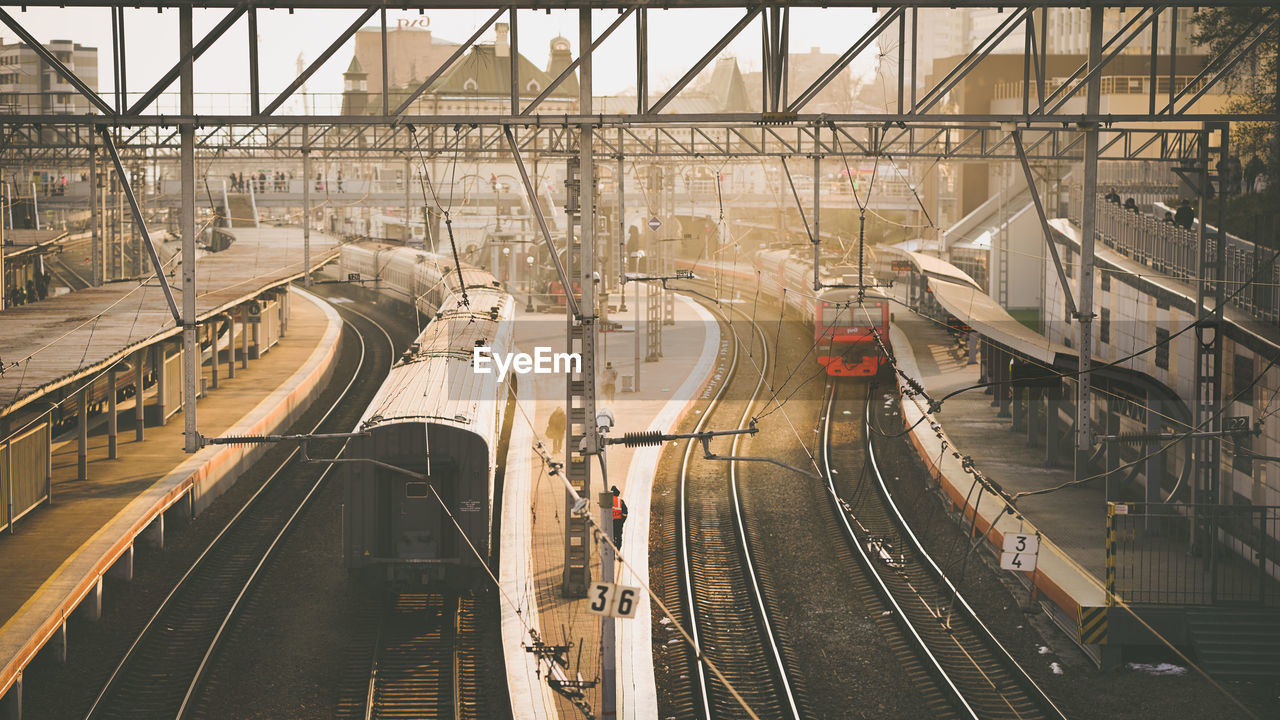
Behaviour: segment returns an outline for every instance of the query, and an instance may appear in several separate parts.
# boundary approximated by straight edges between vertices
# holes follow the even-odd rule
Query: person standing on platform
[[[1189,230],[1192,226],[1196,216],[1195,210],[1190,205],[1188,200],[1184,198],[1181,202],[1175,213],[1174,220],[1175,225]]]
[[[559,454],[563,445],[566,428],[566,416],[563,408],[557,406],[549,418],[547,423],[546,434],[553,444],[553,452]]]
[[[602,372],[602,378],[601,388],[607,402],[611,405],[615,402],[616,385],[618,374],[611,362],[607,362],[605,368]]]
[[[615,546],[620,550],[622,545],[623,533],[623,528],[628,515],[628,509],[626,503],[621,499],[619,490],[616,485],[611,487],[611,493],[613,494],[612,507],[613,531],[613,541]]]

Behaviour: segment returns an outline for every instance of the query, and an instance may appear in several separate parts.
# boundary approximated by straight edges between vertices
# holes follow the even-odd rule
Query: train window
[[[424,498],[429,496],[429,486],[427,482],[406,482],[405,487],[405,495],[409,498]]]

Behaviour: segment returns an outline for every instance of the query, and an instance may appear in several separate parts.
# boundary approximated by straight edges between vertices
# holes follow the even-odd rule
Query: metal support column
[[[566,493],[564,564],[562,594],[568,597],[585,597],[590,580],[591,536],[590,527],[585,518],[574,516],[572,511],[578,499],[591,499],[591,473],[589,461],[598,444],[595,423],[595,290],[593,282],[594,258],[594,207],[593,128],[586,122],[578,128],[579,152],[576,162],[578,166],[577,213],[568,212],[570,277],[576,274],[581,293],[578,303],[568,303],[567,319],[570,353],[578,353],[582,359],[580,372],[569,374],[566,385],[566,475],[575,491]],[[579,15],[581,47],[585,49],[580,66],[580,108],[583,115],[590,115],[592,103],[591,23],[589,10],[581,10]],[[585,439],[586,453],[578,449]],[[573,295],[571,286],[565,288],[566,294]],[[579,232],[571,232],[576,220]],[[592,512],[589,502],[584,512]]]
[[[117,459],[118,453],[118,434],[117,367],[112,367],[108,373],[108,459]]]
[[[813,208],[812,212],[813,218],[812,225],[813,235],[812,239],[813,253],[813,288],[815,292],[821,289],[820,270],[820,189],[821,157],[815,153],[813,160]]]
[[[236,329],[237,324],[235,319],[235,315],[233,311],[229,311],[225,314],[228,320],[228,346],[227,369],[227,375],[228,379],[235,379],[235,361],[236,347],[235,343]]]
[[[98,287],[103,283],[102,250],[102,238],[100,228],[100,217],[98,203],[98,199],[100,192],[98,185],[101,181],[97,168],[96,143],[96,134],[91,132],[90,137],[89,162],[89,196],[91,236],[91,284]]]
[[[77,421],[77,479],[82,481],[87,479],[88,428],[88,404],[92,382],[84,386],[80,393]]]
[[[1153,446],[1145,443],[1141,448],[1142,455],[1147,455],[1144,472],[1146,479],[1144,498],[1147,503],[1160,503],[1164,501],[1162,483],[1165,472],[1165,453],[1151,452]],[[1163,432],[1161,416],[1159,414],[1160,401],[1147,392],[1146,413],[1147,417],[1146,430],[1148,434],[1155,435]],[[1144,530],[1150,533],[1159,529],[1159,522],[1156,514],[1148,512],[1144,519]]]
[[[617,231],[617,254],[618,260],[615,265],[620,295],[619,312],[627,312],[625,279],[627,271],[627,263],[628,257],[626,245],[627,239],[626,235],[625,172],[624,157],[620,152],[617,157],[617,167],[615,175],[615,187],[617,199],[616,221]],[[618,128],[619,140],[622,136],[622,129]]]
[[[1198,215],[1198,245],[1196,355],[1196,390],[1192,407],[1197,430],[1204,435],[1193,438],[1193,453],[1195,490],[1194,501],[1200,507],[1209,509],[1197,518],[1197,537],[1193,539],[1193,547],[1213,558],[1215,554],[1208,549],[1215,535],[1213,506],[1223,502],[1219,487],[1221,440],[1216,434],[1221,430],[1220,414],[1221,388],[1223,274],[1226,239],[1224,226],[1226,184],[1222,171],[1226,171],[1228,158],[1228,130],[1226,124],[1206,123],[1200,135],[1198,160],[1199,182]],[[1215,237],[1211,239],[1207,231],[1210,194],[1216,181],[1219,203]],[[1214,129],[1219,132],[1217,173],[1211,173],[1210,142]]]
[[[412,161],[410,156],[406,155],[404,166],[404,210],[405,214],[404,237],[404,242],[406,246],[410,245],[412,239],[411,224],[413,218],[411,196]]]
[[[1094,442],[1094,434],[1091,421],[1091,366],[1094,281],[1094,254],[1099,143],[1099,127],[1091,120],[1084,130],[1084,177],[1082,219],[1081,255],[1078,293],[1079,321],[1079,373],[1077,391],[1077,427],[1074,478],[1080,480],[1089,475],[1087,464]],[[1090,18],[1088,67],[1092,74],[1087,83],[1086,113],[1091,117],[1096,117],[1100,111],[1101,72],[1094,72],[1101,64],[1101,55],[1104,8],[1091,7]]]
[[[156,425],[162,426],[167,424],[168,411],[167,404],[167,385],[169,381],[167,370],[167,353],[165,347],[167,341],[162,340],[153,347],[156,378],[155,386],[156,390]]]
[[[249,358],[249,346],[252,324],[247,321],[247,307],[242,303],[240,310],[243,319],[241,330],[241,369],[247,369]]]
[[[140,349],[134,356],[136,365],[135,370],[135,393],[134,397],[135,407],[135,441],[140,442],[144,441],[145,425],[145,404],[144,400],[145,378],[145,369],[146,349]]]
[[[1059,438],[1058,425],[1063,392],[1063,387],[1060,383],[1045,389],[1046,402],[1045,419],[1045,467],[1052,467],[1058,464],[1059,456]]]
[[[216,317],[207,324],[211,350],[211,389],[218,389],[220,384],[219,371],[220,360],[219,355],[219,347],[218,322]],[[283,335],[284,331],[282,326],[281,334]]]
[[[309,126],[302,126],[303,158],[303,248],[304,270],[304,286],[310,289],[312,282],[310,256],[311,200],[311,168],[309,142]]]
[[[1041,417],[1041,403],[1043,392],[1039,386],[1032,385],[1027,388],[1026,423],[1026,447],[1033,447],[1037,444],[1042,431],[1040,427]]]
[[[998,404],[997,418],[1011,418],[1010,404],[1013,391],[1010,383],[1011,377],[1011,355],[1000,348],[995,354],[997,363],[996,370],[996,379],[1000,384],[994,387]]]
[[[196,411],[197,385],[200,374],[200,359],[197,339],[196,304],[195,156],[194,152],[195,128],[193,122],[185,121],[180,124],[181,150],[181,223],[182,249],[183,387],[182,400],[184,420],[185,452],[194,454],[199,448]],[[180,9],[179,46],[180,56],[184,58],[181,71],[181,110],[183,117],[189,118],[194,115],[194,91],[192,51],[192,6],[185,6]]]

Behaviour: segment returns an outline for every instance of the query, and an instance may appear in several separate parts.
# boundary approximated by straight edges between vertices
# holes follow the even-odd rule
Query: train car
[[[815,293],[812,289],[812,259],[798,256],[785,249],[760,252],[755,256],[754,265],[762,292],[779,299],[785,307],[804,318],[812,330],[818,362],[826,367],[830,376],[873,376],[888,359],[883,349],[888,347],[890,312],[888,298],[877,292],[866,292],[860,301],[856,288],[826,288]],[[849,279],[824,272],[821,277],[824,284],[849,284]]]
[[[473,287],[498,288],[501,284],[487,271],[463,262],[461,281],[452,257],[423,251],[403,246],[372,241],[342,245],[339,258],[339,271],[344,279],[362,284],[418,309],[422,313],[433,315],[442,307],[448,297],[459,291],[464,284],[469,290]]]
[[[475,268],[464,268],[469,304],[463,306],[460,292],[445,294],[432,320],[396,364],[364,413],[344,457],[358,462],[347,463],[343,526],[345,567],[367,581],[458,590],[482,584],[494,548],[494,496],[499,492],[514,399],[514,375],[499,382],[497,374],[474,371],[473,350],[482,345],[495,355],[512,352],[514,309],[512,297],[497,287],[491,276]],[[458,287],[456,268],[440,279],[445,287]],[[412,274],[396,280],[414,282]]]

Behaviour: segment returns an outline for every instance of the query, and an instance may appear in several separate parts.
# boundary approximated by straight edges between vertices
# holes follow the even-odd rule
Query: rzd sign
[[[429,17],[422,17],[407,19],[405,18],[397,19],[396,30],[418,28],[425,29],[429,27],[430,23]]]

